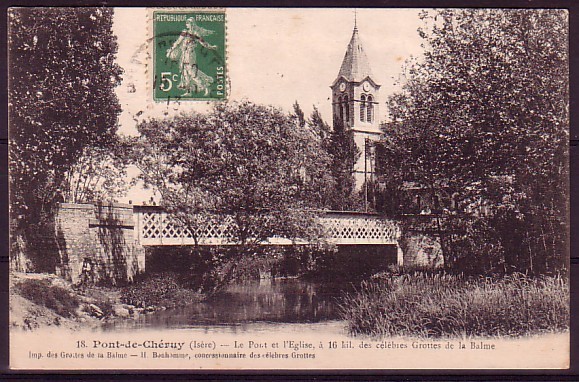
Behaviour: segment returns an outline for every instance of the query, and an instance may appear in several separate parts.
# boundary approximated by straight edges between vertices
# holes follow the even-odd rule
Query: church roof
[[[338,78],[342,77],[351,82],[360,82],[368,77],[372,78],[373,77],[369,62],[361,43],[358,33],[357,27],[355,25],[352,36],[347,48],[338,76]]]

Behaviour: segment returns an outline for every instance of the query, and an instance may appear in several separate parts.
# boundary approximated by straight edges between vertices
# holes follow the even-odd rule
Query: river
[[[345,334],[345,322],[340,320],[338,304],[340,296],[346,291],[352,290],[352,284],[345,282],[313,282],[292,278],[287,279],[271,279],[233,284],[223,290],[206,302],[189,304],[182,307],[145,314],[134,320],[115,320],[104,325],[103,330],[166,329],[193,329],[216,332],[243,332],[296,330],[296,329],[315,330]]]

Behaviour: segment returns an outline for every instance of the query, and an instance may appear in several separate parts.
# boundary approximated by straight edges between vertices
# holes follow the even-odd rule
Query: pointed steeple
[[[355,12],[353,32],[344,57],[337,77],[330,87],[332,91],[332,105],[334,128],[341,126],[353,131],[354,140],[361,153],[353,168],[353,173],[356,183],[356,189],[360,190],[364,184],[368,184],[369,180],[374,179],[374,160],[370,150],[367,156],[367,149],[372,147],[370,142],[376,142],[382,135],[379,120],[379,91],[381,86],[375,82],[368,60],[359,37],[357,25],[357,15]]]
[[[361,82],[367,77],[373,77],[367,56],[366,55],[359,37],[357,25],[354,26],[354,27],[352,36],[347,48],[338,76],[338,78],[342,77],[351,82]]]

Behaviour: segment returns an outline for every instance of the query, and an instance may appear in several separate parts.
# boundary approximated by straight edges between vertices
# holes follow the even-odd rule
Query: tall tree
[[[563,10],[535,10],[462,9],[422,12],[425,28],[420,30],[425,49],[423,59],[410,64],[403,91],[388,100],[393,123],[384,127],[387,138],[383,142],[383,172],[402,171],[406,180],[414,181],[431,190],[432,194],[453,197],[455,202],[447,204],[456,213],[471,217],[466,236],[450,238],[445,260],[448,266],[475,265],[486,271],[501,269],[537,272],[555,271],[563,266],[566,250],[568,198],[568,162],[567,149],[569,118],[568,99],[568,34],[567,13]],[[482,252],[493,252],[493,259],[487,259]],[[496,250],[491,251],[483,244],[491,242]]]
[[[66,175],[62,190],[62,198],[65,203],[78,203],[110,201],[125,194],[132,183],[127,181],[127,167],[129,160],[127,152],[130,148],[128,144],[130,140],[125,141],[118,139],[105,147],[87,146],[76,162],[66,171]]]
[[[323,183],[326,188],[325,192],[316,193],[322,198],[320,203],[323,207],[338,210],[355,210],[361,208],[362,203],[360,196],[355,191],[355,180],[353,174],[354,166],[361,153],[355,144],[353,132],[344,128],[342,124],[337,122],[333,129],[323,119],[318,108],[314,105],[310,116],[307,120],[298,102],[296,101],[293,106],[293,115],[296,119],[299,126],[309,129],[320,146],[318,165],[319,173],[324,175],[325,180]]]
[[[331,135],[332,130],[328,123],[324,121],[318,108],[314,104],[312,113],[307,121],[307,125],[312,129],[327,151],[329,147],[329,139]]]
[[[330,149],[331,145],[331,128],[323,119],[317,107],[314,104],[313,110],[310,116],[305,122],[305,127],[311,131],[313,137],[320,149],[318,153],[318,165],[319,175],[324,178],[319,184],[324,187],[324,190],[319,189],[316,193],[320,198],[320,206],[326,209],[332,209],[335,203],[335,190],[337,185],[337,181],[332,170],[334,160]]]
[[[301,107],[296,99],[293,105],[294,115],[297,119],[298,121],[298,125],[303,128],[305,126],[306,122],[305,118],[305,114],[301,108]]]
[[[339,210],[356,210],[361,208],[361,200],[359,196],[355,191],[354,167],[361,153],[354,140],[354,134],[352,130],[345,128],[341,122],[336,122],[330,136],[327,150],[330,154],[332,159],[331,172],[335,181],[335,185],[334,194],[332,200],[332,209]]]
[[[113,88],[121,82],[121,68],[114,62],[117,49],[116,37],[112,34],[112,20],[113,10],[109,8],[12,8],[9,14],[9,94],[11,211],[20,235],[23,235],[30,251],[34,250],[35,234],[43,230],[37,226],[50,222],[55,203],[62,200],[66,175],[87,147],[107,147],[115,138],[117,119],[121,109]],[[53,270],[55,260],[42,253],[30,254],[38,270]]]
[[[323,207],[323,194],[327,189],[328,177],[322,172],[327,165],[318,140],[309,129],[300,126],[299,121],[273,108],[244,102],[230,105],[218,105],[207,115],[195,114],[167,120],[150,120],[137,126],[141,134],[135,145],[135,159],[145,182],[160,192],[163,206],[168,209],[178,221],[194,233],[204,226],[228,219],[232,244],[240,245],[236,255],[228,259],[222,277],[225,282],[233,273],[237,264],[256,251],[256,246],[273,237],[314,240],[322,236],[316,217],[319,209]],[[199,245],[201,234],[194,238]]]

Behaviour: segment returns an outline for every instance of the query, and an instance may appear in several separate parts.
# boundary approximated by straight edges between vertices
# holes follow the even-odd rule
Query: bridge
[[[114,203],[80,204],[60,203],[55,220],[55,236],[47,237],[47,241],[57,239],[57,272],[72,282],[77,282],[81,274],[83,263],[90,260],[98,271],[99,277],[114,282],[124,282],[145,271],[145,248],[155,246],[186,246],[195,244],[195,237],[200,245],[237,245],[233,234],[234,226],[231,217],[196,227],[189,228],[179,225],[174,218],[159,206],[142,206]],[[321,225],[325,231],[322,240],[341,246],[358,246],[361,253],[371,253],[379,255],[389,252],[399,265],[403,264],[404,256],[399,244],[401,230],[397,222],[383,218],[375,214],[327,211],[319,215]],[[282,245],[307,244],[307,242],[280,237],[273,237],[261,244],[268,245]]]
[[[202,226],[191,228],[181,226],[166,212],[161,207],[153,206],[133,206],[136,240],[141,246],[187,245],[194,245],[196,237],[199,245],[233,245],[238,244],[232,234],[234,229],[232,218],[227,217],[216,223],[208,223]],[[325,233],[325,239],[330,243],[338,245],[397,245],[401,233],[398,224],[392,220],[385,219],[375,214],[366,213],[326,211],[319,218]],[[262,244],[277,245],[307,244],[305,242],[279,237],[272,237]]]

